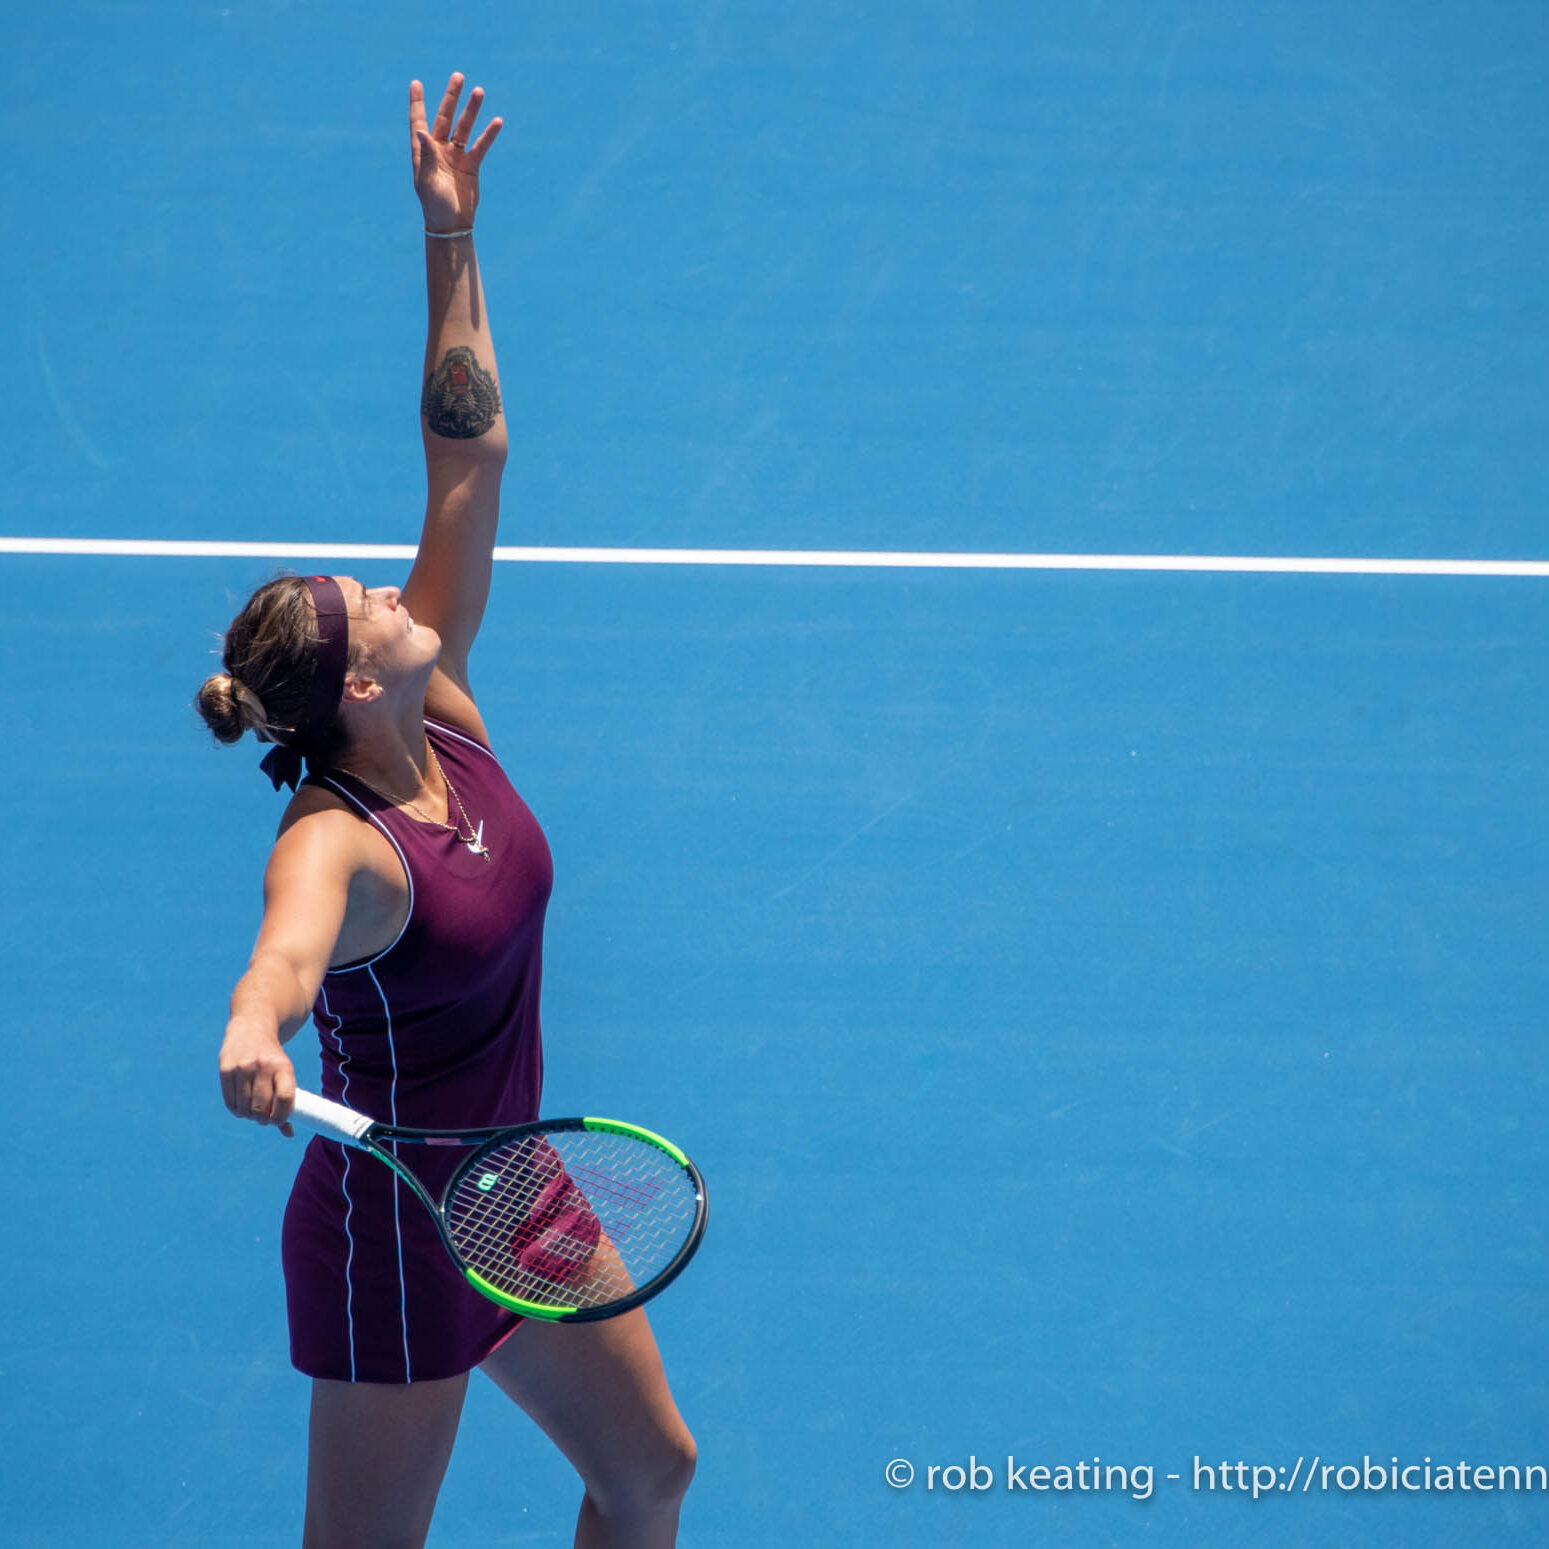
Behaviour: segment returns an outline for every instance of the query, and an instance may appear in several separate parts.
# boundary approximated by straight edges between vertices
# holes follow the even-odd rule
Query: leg
[[[580,1473],[586,1490],[575,1537],[576,1549],[667,1549],[675,1543],[680,1504],[693,1474],[696,1447],[673,1402],[644,1310],[637,1309],[614,1319],[566,1327],[528,1319],[481,1367],[551,1438]]]
[[[304,1549],[421,1549],[453,1446],[467,1384],[467,1376],[404,1385],[313,1380]]]

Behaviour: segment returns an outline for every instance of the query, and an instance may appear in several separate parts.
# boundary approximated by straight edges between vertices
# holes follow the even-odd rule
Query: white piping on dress
[[[406,1292],[400,1207],[400,1180],[395,1172],[393,1179],[395,1232],[400,1288],[400,1319],[405,1368],[405,1383],[412,1382],[407,1323]],[[368,974],[380,997],[387,1026],[387,1040],[391,1069],[389,1100],[390,1123],[397,1125],[396,1091],[398,1075],[390,1005],[377,976],[367,963]]]
[[[353,1288],[352,1269],[355,1244],[350,1224],[353,1212],[353,1201],[348,1188],[350,1165],[350,1147],[340,1147],[345,1162],[341,1186],[346,1204],[344,1228],[348,1246],[345,1269],[347,1318],[350,1358],[350,1381],[356,1381],[356,1356],[353,1317]],[[328,1004],[325,984],[318,990],[325,1014],[332,1018],[335,1024],[330,1030],[338,1050],[341,1081],[341,1100],[348,1106],[348,1056],[340,1035],[343,1020],[334,1014]]]
[[[463,743],[488,757],[498,768],[502,767],[492,749],[445,723],[426,717],[425,722],[427,727],[433,726],[439,731]]]

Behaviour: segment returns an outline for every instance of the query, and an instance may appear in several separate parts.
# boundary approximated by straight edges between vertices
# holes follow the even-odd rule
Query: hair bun
[[[228,744],[238,742],[246,730],[259,730],[267,724],[261,700],[230,674],[218,673],[207,679],[200,689],[196,701],[197,708],[217,741]]]

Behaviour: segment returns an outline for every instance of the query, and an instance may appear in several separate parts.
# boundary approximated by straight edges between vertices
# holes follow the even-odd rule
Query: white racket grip
[[[299,1088],[295,1094],[291,1117],[324,1136],[349,1145],[358,1145],[361,1138],[372,1125],[374,1121],[350,1108]]]

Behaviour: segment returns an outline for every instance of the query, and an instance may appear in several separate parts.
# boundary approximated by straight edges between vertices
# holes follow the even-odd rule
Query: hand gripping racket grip
[[[291,1117],[322,1135],[345,1144],[358,1145],[361,1138],[373,1123],[371,1119],[345,1106],[299,1088],[295,1094]]]

